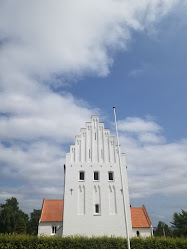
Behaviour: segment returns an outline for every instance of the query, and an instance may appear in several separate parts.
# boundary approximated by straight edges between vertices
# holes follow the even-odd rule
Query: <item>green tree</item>
[[[27,231],[27,227],[25,219],[23,217],[19,217],[18,221],[17,222],[16,229],[15,227],[15,232],[19,234],[25,234]]]
[[[17,227],[19,226],[19,222],[21,218],[23,218],[25,222],[25,223],[27,227],[28,219],[28,215],[23,212],[23,211],[19,209],[19,204],[16,198],[14,197],[10,198],[12,199],[7,199],[5,204],[0,204],[0,232],[3,233],[11,233],[16,232]]]
[[[38,227],[39,221],[41,214],[41,210],[37,210],[35,208],[31,214],[29,222],[29,234],[37,235],[38,233]]]
[[[187,211],[181,210],[183,212],[179,213],[176,213],[176,211],[173,215],[173,221],[170,223],[173,225],[174,229],[174,236],[180,237],[182,236],[187,237]]]
[[[154,233],[154,236],[159,237],[172,237],[172,232],[171,230],[168,226],[168,225],[161,221],[159,221],[159,222],[156,229]]]

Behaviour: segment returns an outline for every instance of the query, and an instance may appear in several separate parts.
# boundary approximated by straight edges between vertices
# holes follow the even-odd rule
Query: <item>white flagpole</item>
[[[118,130],[116,117],[115,106],[113,107],[114,111],[115,124],[116,130],[117,142],[118,150],[119,160],[120,174],[122,189],[123,200],[124,210],[125,224],[127,237],[127,241],[128,249],[130,249],[130,240],[128,227],[127,220],[128,220],[127,218],[126,209],[126,205],[124,193],[124,187],[123,183],[124,183],[122,171],[121,158],[119,147],[119,141]]]

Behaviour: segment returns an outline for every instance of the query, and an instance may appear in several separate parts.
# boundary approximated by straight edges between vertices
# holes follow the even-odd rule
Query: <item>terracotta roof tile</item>
[[[62,221],[63,219],[63,200],[44,200],[43,205],[41,217],[40,222],[49,222]]]
[[[141,207],[131,207],[131,213],[132,227],[150,227],[151,225],[152,224],[150,219],[148,215],[144,205]]]

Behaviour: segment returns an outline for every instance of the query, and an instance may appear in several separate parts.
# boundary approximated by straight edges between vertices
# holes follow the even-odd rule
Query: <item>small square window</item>
[[[99,181],[99,172],[95,171],[94,174],[94,181]]]
[[[98,214],[100,213],[100,208],[99,204],[95,204],[95,213]]]
[[[114,173],[112,172],[108,172],[108,179],[109,181],[113,181],[114,179]]]
[[[84,181],[85,179],[85,172],[84,171],[80,171],[79,174],[79,180]]]

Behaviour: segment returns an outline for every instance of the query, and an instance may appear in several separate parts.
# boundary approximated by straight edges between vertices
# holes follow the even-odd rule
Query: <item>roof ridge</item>
[[[65,199],[46,199],[44,198],[45,201],[49,201],[47,200],[52,201],[63,201]]]

